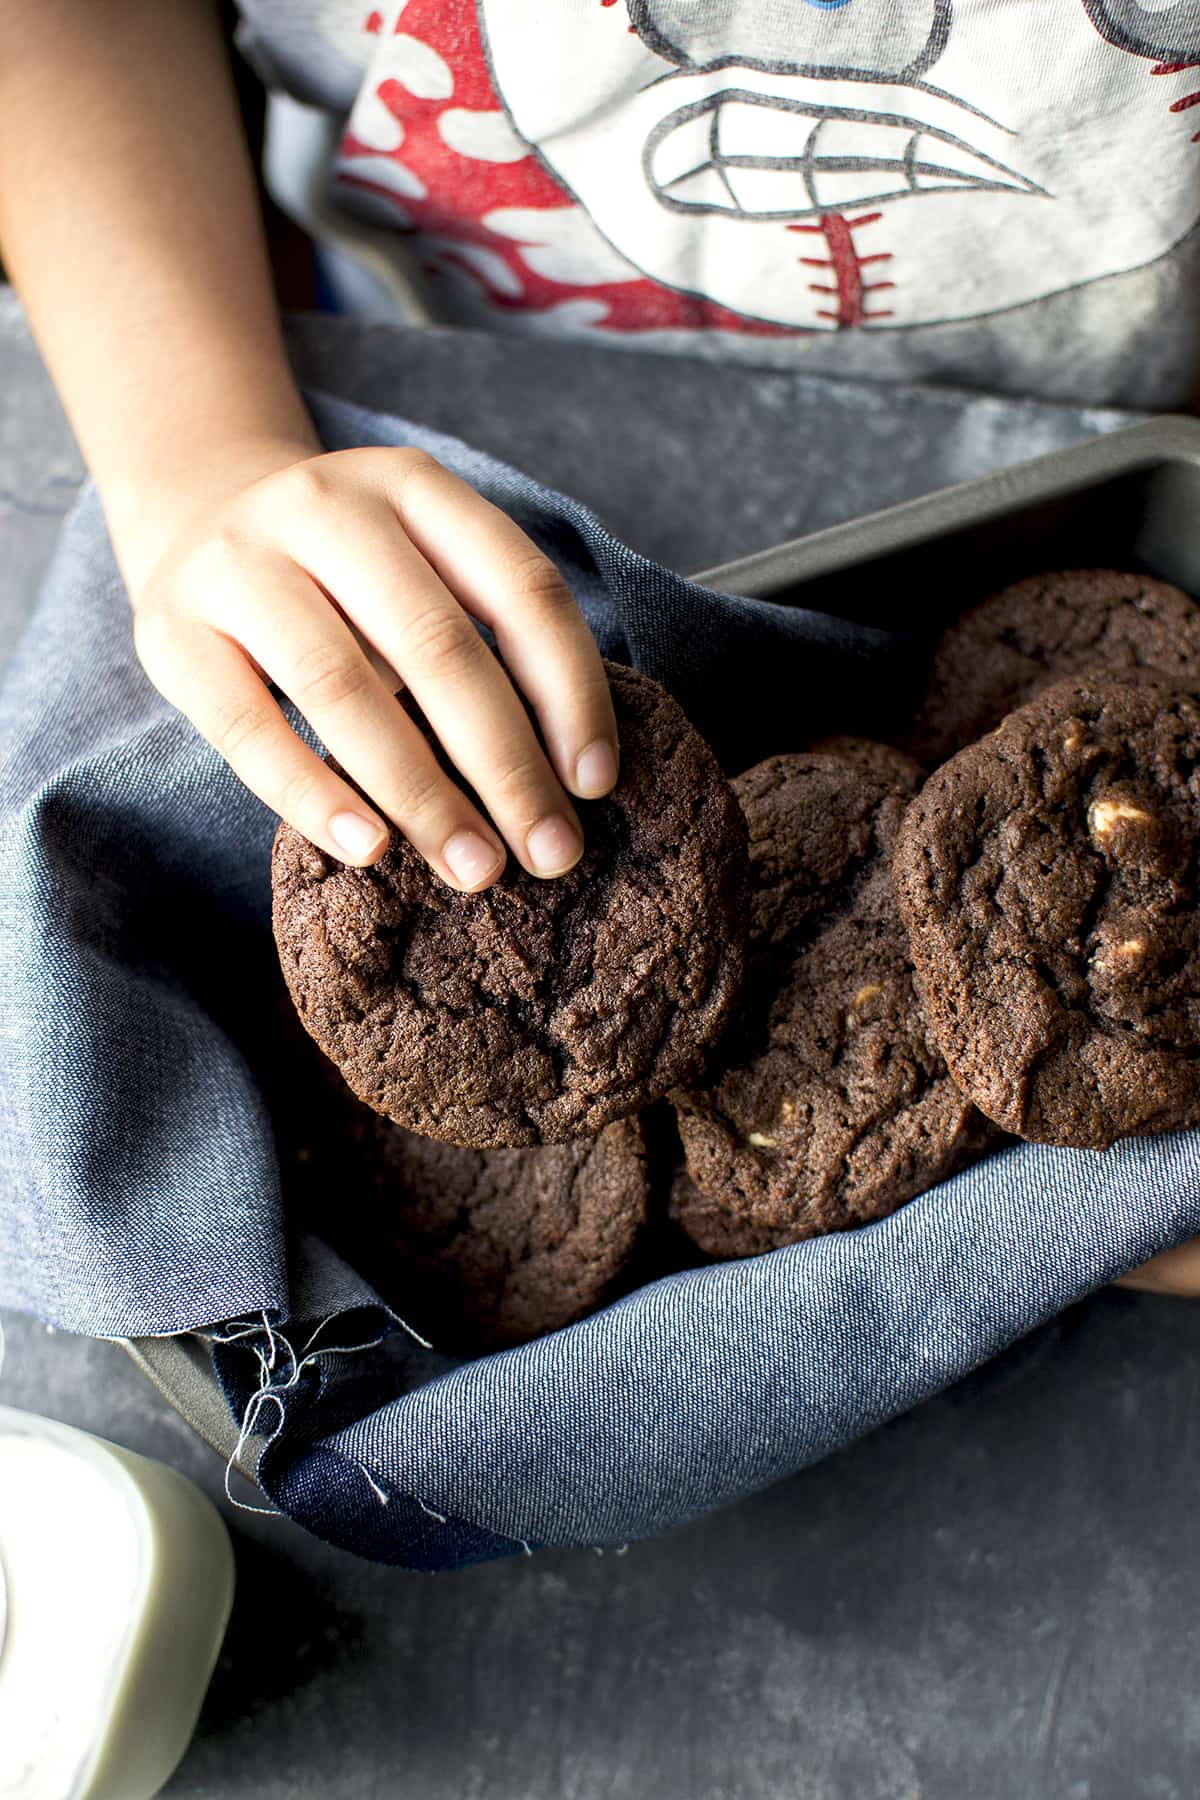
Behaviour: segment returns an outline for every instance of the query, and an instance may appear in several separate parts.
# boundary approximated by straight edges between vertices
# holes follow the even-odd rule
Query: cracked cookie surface
[[[740,985],[745,961],[746,830],[736,800],[711,751],[666,690],[634,670],[607,663],[621,746],[621,777],[612,796],[577,805],[586,838],[583,858],[569,874],[547,882],[525,874],[512,858],[499,882],[479,895],[451,891],[398,833],[382,860],[368,869],[345,868],[284,824],[276,836],[272,865],[274,930],[283,974],[302,1022],[363,1102],[409,1130],[473,1148],[522,1147],[592,1135],[693,1077],[728,1019]]]
[[[463,1352],[486,1351],[521,1343],[577,1321],[605,1302],[628,1263],[646,1221],[648,1189],[644,1135],[638,1119],[616,1121],[593,1139],[526,1149],[475,1151],[418,1136],[380,1117],[344,1091],[334,1113],[344,1132],[340,1161],[358,1174],[353,1208],[341,1207],[340,1239],[391,1306],[438,1348]]]
[[[951,1079],[918,1007],[905,934],[891,891],[889,861],[904,809],[923,777],[916,764],[896,750],[878,746],[849,762],[821,752],[773,757],[734,783],[749,825],[752,878],[751,961],[737,1028],[721,1048],[721,1076],[710,1088],[675,1097],[688,1171],[673,1187],[671,1213],[699,1246],[715,1256],[745,1256],[881,1217],[946,1174],[983,1142],[983,1123]]]
[[[1084,674],[1126,682],[1163,681],[1172,686],[1200,688],[1200,607],[1178,588],[1146,576],[1107,570],[1075,570],[1035,576],[1010,586],[969,610],[944,633],[935,651],[922,699],[904,746],[927,767],[933,767],[993,729],[1008,712],[1028,702],[1040,690],[1068,676]]]
[[[957,754],[929,779],[905,816],[894,860],[894,879],[932,1027],[954,1075],[986,1115],[1011,1132],[1036,1141],[1101,1149],[1121,1136],[1200,1123],[1200,918],[1196,911],[1200,851],[1200,703],[1185,693],[1085,678],[1058,684],[1009,717],[989,737]]]

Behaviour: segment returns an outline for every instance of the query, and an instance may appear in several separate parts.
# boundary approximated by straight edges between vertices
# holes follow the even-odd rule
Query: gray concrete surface
[[[236,1541],[240,1584],[231,1627],[193,1746],[165,1792],[170,1800],[846,1800],[1191,1800],[1200,1790],[1200,1642],[1194,1550],[1200,1307],[1112,1290],[1075,1309],[953,1390],[805,1475],[659,1541],[613,1555],[553,1553],[433,1579],[401,1575],[327,1549],[284,1520],[238,1513],[222,1498],[222,1468],[113,1343],[71,1337],[8,1314],[0,1399],[74,1423],[179,1467],[219,1500]],[[744,373],[709,386],[642,377],[633,359],[605,365],[604,393],[588,400],[589,362],[545,345],[496,357],[473,340],[415,357],[413,343],[323,320],[292,323],[296,361],[309,379],[467,433],[594,501],[630,539],[683,567],[702,565],[923,488],[1104,427],[1111,419],[930,396],[863,397],[856,443],[822,442],[821,383]],[[0,289],[0,643],[11,643],[78,477],[80,464],[15,305]]]

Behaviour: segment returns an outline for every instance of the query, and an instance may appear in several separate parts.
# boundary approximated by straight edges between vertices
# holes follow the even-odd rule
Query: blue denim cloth
[[[0,700],[0,910],[6,942],[0,970],[0,1302],[74,1332],[127,1336],[205,1329],[232,1414],[265,1440],[258,1476],[271,1501],[326,1540],[387,1563],[438,1570],[543,1544],[613,1545],[661,1530],[801,1468],[931,1394],[1103,1282],[1200,1228],[1200,1135],[1123,1142],[1104,1155],[1016,1145],[941,1185],[880,1224],[749,1260],[665,1277],[582,1323],[518,1350],[458,1364],[417,1343],[359,1273],[312,1235],[288,1230],[266,1100],[274,1044],[268,864],[275,821],[149,685],[133,655],[126,603],[94,490],[86,490],[67,524],[38,609]],[[632,553],[584,509],[456,440],[310,392],[308,400],[325,445],[422,444],[518,519],[563,568],[603,648],[665,681],[734,767],[875,707],[894,682],[904,639],[812,613],[705,591]]]

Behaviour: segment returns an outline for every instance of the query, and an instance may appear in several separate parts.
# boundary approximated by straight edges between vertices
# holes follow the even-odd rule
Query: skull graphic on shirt
[[[1200,219],[1199,120],[1200,0],[625,0],[478,0],[491,79],[513,126],[623,259],[654,280],[775,325],[813,329],[901,327],[981,316],[1153,261]]]

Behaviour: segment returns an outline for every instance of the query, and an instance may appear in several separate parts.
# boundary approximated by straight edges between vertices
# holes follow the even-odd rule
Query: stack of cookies
[[[478,897],[450,893],[402,841],[370,870],[344,869],[282,826],[274,855],[275,932],[291,997],[308,1031],[342,1073],[345,1154],[359,1157],[373,1213],[386,1219],[418,1327],[455,1347],[491,1349],[578,1319],[616,1292],[656,1210],[641,1114],[667,1096],[681,1146],[666,1202],[675,1225],[707,1256],[746,1256],[883,1217],[1008,1134],[1100,1150],[1119,1136],[1200,1124],[1200,965],[1195,957],[1200,838],[1200,610],[1184,593],[1144,577],[1089,570],[1022,581],[968,612],[943,635],[903,747],[842,738],[772,757],[729,782],[673,700],[643,675],[610,667],[623,752],[618,790],[585,810],[585,860],[562,881],[539,883],[518,870]]]
[[[377,1221],[370,1274],[416,1328],[448,1348],[497,1348],[557,1328],[596,1308],[627,1275],[651,1213],[642,1112],[702,1073],[708,1050],[731,1022],[745,973],[748,881],[747,830],[736,800],[713,755],[669,694],[636,670],[607,665],[622,751],[620,782],[608,798],[579,806],[586,836],[583,859],[565,877],[541,882],[511,863],[497,884],[476,896],[453,892],[400,837],[370,869],[345,868],[282,825],[273,853],[274,928],[283,973],[301,1022],[341,1075],[337,1127],[316,1181]]]

